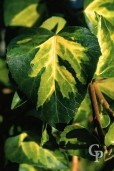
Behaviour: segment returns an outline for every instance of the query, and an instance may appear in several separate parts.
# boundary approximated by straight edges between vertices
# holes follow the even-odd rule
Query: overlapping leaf
[[[8,26],[21,26],[30,27],[34,25],[37,20],[41,19],[42,15],[44,15],[45,9],[44,4],[40,4],[40,1],[38,0],[25,0],[27,1],[19,0],[10,0],[10,4],[8,0],[5,0],[4,5],[4,15],[5,25]]]
[[[57,33],[64,28],[66,24],[66,20],[64,18],[55,16],[53,16],[49,18],[45,21],[44,21],[40,27],[42,27],[52,31],[56,33]]]
[[[97,33],[98,23],[98,19],[97,14],[102,16],[107,20],[114,26],[114,1],[112,0],[102,0],[104,1],[98,0],[90,0],[89,3],[85,1],[85,3],[89,4],[85,9],[84,11],[85,13],[87,23],[93,33],[94,31],[95,35]],[[86,4],[85,5],[86,7]]]
[[[113,32],[114,28],[106,19],[101,16],[99,18],[98,26],[98,31],[97,35],[98,39],[101,49],[102,54],[100,58],[99,59],[94,77],[96,79],[96,83],[97,85],[104,94],[113,100],[114,100],[114,57],[113,59],[114,53],[114,43]],[[86,128],[90,127],[93,122],[93,114],[92,107],[89,94],[88,95],[88,91],[85,97],[77,111],[74,118],[74,122],[79,124],[85,127]],[[110,119],[108,115],[103,111],[103,113],[100,114],[101,123],[101,127],[104,128],[108,127],[110,123]],[[76,151],[77,150],[74,150],[74,154]],[[112,141],[111,135],[110,138]],[[71,138],[75,138],[75,136]],[[69,132],[70,134],[70,131]],[[107,135],[106,136],[107,138]]]
[[[52,169],[52,170],[56,169],[58,170],[63,169],[67,169],[68,167],[67,161],[64,155],[64,154],[57,150],[55,152],[47,149],[45,149],[39,146],[37,142],[34,141],[33,137],[31,138],[27,133],[23,133],[19,135],[14,137],[8,138],[6,141],[5,148],[5,152],[7,159],[8,159],[13,162],[20,163],[24,163],[28,164],[41,168]]]
[[[92,78],[94,73],[97,62],[100,55],[99,45],[96,39],[87,29],[78,27],[71,27],[62,30],[59,34],[55,35],[51,32],[42,28],[35,30],[34,29],[17,38],[9,45],[7,57],[9,67],[14,79],[15,79],[21,89],[30,98],[34,101],[38,110],[38,116],[43,119],[43,120],[52,124],[59,122],[69,122],[73,117],[76,110],[79,106],[84,96],[86,91],[87,85]]]
[[[88,90],[84,99],[80,105],[80,106],[76,112],[73,122],[76,123],[81,124],[79,125],[86,127],[84,128],[88,128],[94,124],[92,124],[93,118],[93,113],[91,101],[89,93],[89,92]]]
[[[79,124],[73,124],[75,125],[70,125],[66,127],[64,131],[62,132],[60,140],[60,145],[67,150],[70,155],[75,155],[80,157],[87,158],[93,160],[94,160],[94,157],[90,156],[89,152],[89,148],[92,144],[96,144],[97,143],[98,145],[98,142],[96,138],[84,127]]]
[[[114,31],[114,26],[112,25],[106,20],[102,17],[100,17],[99,22],[98,33],[97,35],[99,43],[101,48],[102,56],[100,57],[96,72],[96,76],[97,78],[99,77],[103,79],[104,78],[112,78],[114,75],[114,69],[113,71],[114,65],[114,57],[113,59],[114,53],[114,34],[113,29]]]

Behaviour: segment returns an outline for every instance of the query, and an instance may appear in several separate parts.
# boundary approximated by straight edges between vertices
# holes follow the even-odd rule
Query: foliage
[[[24,1],[20,0],[8,2],[8,0],[4,0],[3,6],[4,18],[4,28],[6,28],[6,40],[7,52],[5,57],[1,52],[0,67],[0,80],[2,89],[1,92],[1,97],[5,97],[7,93],[9,96],[9,102],[5,111],[7,115],[0,109],[0,128],[5,131],[2,137],[3,144],[0,146],[5,148],[2,152],[5,167],[12,165],[18,164],[15,170],[22,171],[39,171],[52,170],[69,171],[72,164],[71,156],[76,156],[80,157],[80,165],[84,165],[82,169],[91,170],[100,170],[107,161],[111,161],[114,156],[114,139],[113,135],[114,129],[114,106],[113,108],[114,100],[114,47],[114,0],[88,0],[84,2],[83,13],[85,17],[85,23],[81,24],[84,18],[79,22],[80,3],[74,9],[75,1],[70,7],[69,15],[72,21],[72,7],[76,14],[76,22],[71,26],[67,17],[66,12],[69,1],[62,2],[58,1],[57,6],[58,13],[49,15],[51,8],[49,8],[49,1],[35,0],[30,0]],[[98,149],[103,152],[103,158],[99,160],[99,164],[95,163],[96,158],[89,153],[89,147],[95,143],[101,148],[92,150],[94,155]],[[16,32],[9,38],[7,32],[7,28],[11,32]],[[91,163],[89,167],[87,159]],[[8,122],[7,129],[5,128]]]

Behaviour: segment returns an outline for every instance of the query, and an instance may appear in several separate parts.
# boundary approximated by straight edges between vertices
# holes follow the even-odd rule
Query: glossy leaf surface
[[[69,122],[73,117],[76,110],[79,106],[85,94],[87,85],[92,78],[94,73],[95,69],[100,53],[99,46],[97,40],[87,29],[79,27],[70,27],[65,29],[64,29],[56,35],[51,32],[47,30],[42,28],[38,29],[39,30],[34,29],[15,39],[10,43],[7,54],[8,64],[13,77],[16,81],[23,92],[35,103],[38,110],[38,114],[41,119],[51,124],[61,122]],[[79,93],[83,91],[83,96]],[[91,65],[92,62],[95,65]]]

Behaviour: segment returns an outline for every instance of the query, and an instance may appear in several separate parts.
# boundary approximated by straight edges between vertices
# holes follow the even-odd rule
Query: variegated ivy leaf
[[[97,35],[98,39],[101,49],[102,55],[99,59],[98,65],[97,68],[95,75],[95,76],[97,79],[110,78],[114,77],[114,26],[110,24],[107,20],[102,17],[100,17],[99,22],[98,33]]]
[[[36,105],[38,111],[38,115],[42,120],[47,122],[51,124],[62,122],[68,123],[73,117],[76,110],[79,106],[85,95],[86,91],[87,85],[91,80],[95,71],[95,69],[100,53],[99,46],[97,40],[86,28],[76,27],[69,27],[64,29],[56,35],[50,31],[42,28],[37,29],[33,29],[27,32],[13,40],[10,44],[8,48],[7,58],[9,67],[13,77],[18,84],[20,88]]]
[[[98,142],[98,141],[91,132],[89,132],[86,128],[82,126],[79,123],[77,124],[67,126],[61,134],[60,139],[60,143],[61,147],[67,150],[69,154],[73,156],[75,155],[80,157],[87,158],[93,160],[95,160],[95,158],[89,154],[89,147],[93,144],[97,144]]]
[[[102,16],[109,22],[114,26],[114,2],[113,0],[88,0],[85,5],[85,7],[87,3],[88,5],[85,9],[84,11],[87,23],[92,32],[96,34],[97,32],[98,25],[98,21],[97,14]],[[87,2],[89,1],[89,3]]]
[[[113,100],[114,100],[114,77],[110,78],[106,78],[108,79],[99,80],[98,82],[96,82],[97,85],[104,94],[108,96]]]
[[[45,148],[43,148],[38,144],[34,138],[34,137],[29,136],[28,134],[24,132],[17,136],[8,138],[6,141],[5,146],[5,152],[6,158],[12,162],[15,162],[20,164],[24,163],[29,164],[33,166],[35,166],[39,168],[51,169],[52,170],[56,169],[58,170],[63,169],[67,169],[68,167],[68,163],[66,158],[64,154],[58,150],[54,151],[49,150]]]
[[[44,3],[40,3],[40,0],[25,0],[27,1],[19,0],[10,0],[10,4],[8,0],[5,0],[4,3],[4,17],[5,25],[8,26],[22,26],[29,27],[33,26],[36,22],[36,21],[41,19],[42,15],[44,16],[45,11],[45,7]]]
[[[57,33],[64,28],[66,24],[66,20],[64,18],[55,16],[53,16],[49,18],[45,21],[44,21],[40,27],[42,27],[52,31],[56,33]]]

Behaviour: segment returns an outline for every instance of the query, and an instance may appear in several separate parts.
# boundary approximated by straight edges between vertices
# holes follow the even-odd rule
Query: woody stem
[[[78,157],[77,156],[73,156],[72,159],[72,164],[71,171],[78,171],[79,169],[79,164]]]
[[[104,133],[102,127],[101,129],[100,115],[98,104],[95,90],[93,83],[90,83],[89,88],[90,86],[90,92],[92,104],[94,112],[97,125],[97,129],[100,139],[101,137],[102,143],[104,140]]]

